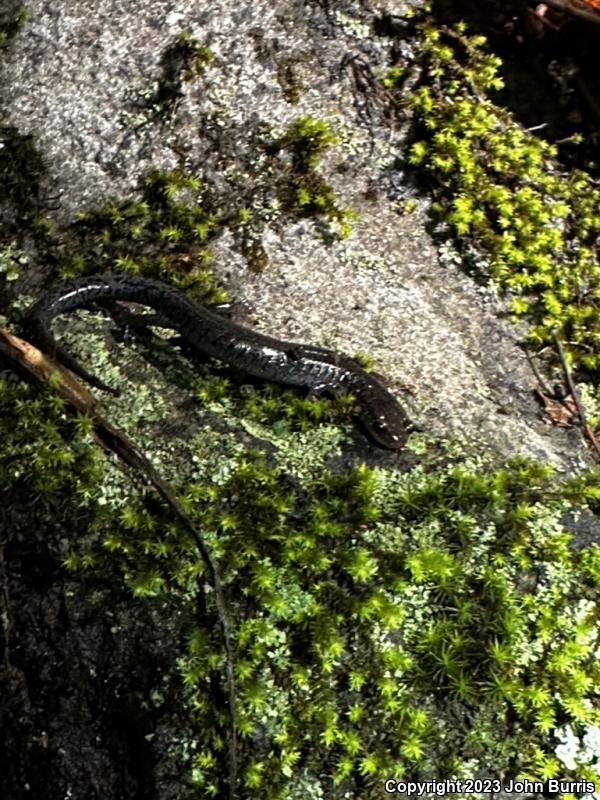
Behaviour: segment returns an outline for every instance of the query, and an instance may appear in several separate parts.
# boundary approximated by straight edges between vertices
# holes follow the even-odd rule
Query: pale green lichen
[[[29,263],[29,257],[12,242],[0,250],[0,276],[4,278],[7,282],[11,282],[17,280],[23,267]]]
[[[139,439],[139,423],[170,419],[182,392],[204,398],[209,410],[185,419],[186,437],[141,433],[149,457],[172,482],[185,508],[209,546],[225,584],[234,628],[242,780],[250,797],[284,798],[301,776],[325,794],[338,791],[374,798],[384,774],[400,778],[417,768],[427,773],[464,775],[472,768],[537,778],[558,774],[555,729],[566,720],[579,734],[600,723],[594,703],[600,576],[600,549],[594,545],[576,551],[571,546],[563,513],[599,503],[596,474],[561,483],[545,468],[519,461],[500,471],[460,454],[460,465],[422,434],[418,438],[423,463],[406,472],[362,466],[335,474],[327,465],[341,444],[339,430],[304,428],[307,409],[287,391],[238,387],[211,373],[201,380],[175,356],[167,369],[180,380],[175,390],[166,386],[157,366],[145,366],[142,402],[134,403],[139,387],[126,384],[123,399],[108,401],[128,434]],[[223,793],[223,710],[215,705],[214,690],[222,674],[223,655],[216,631],[211,593],[203,588],[204,571],[191,538],[165,509],[139,495],[114,473],[119,490],[100,489],[111,475],[94,456],[92,472],[60,512],[68,514],[72,503],[86,503],[90,532],[64,561],[70,569],[87,571],[118,563],[136,602],[162,602],[179,609],[187,643],[174,657],[196,743],[186,751],[191,783],[205,798]],[[19,425],[4,423],[0,483],[13,502],[37,484],[45,492],[44,471],[53,470],[47,518],[69,484],[74,459],[90,460],[89,429],[66,419],[62,400],[34,400],[29,389],[1,384],[0,405],[21,406]],[[238,430],[254,417],[258,428],[281,415],[298,434],[270,438],[275,449],[270,460],[241,445],[233,432],[222,434],[206,428],[205,413]],[[104,378],[113,375],[101,340],[85,335]],[[590,776],[589,764],[576,765],[573,777]],[[189,620],[200,595],[203,616]],[[43,445],[64,425],[59,444]],[[117,380],[138,361],[123,361]],[[28,447],[36,459],[21,460]]]
[[[243,779],[250,796],[284,797],[298,774],[310,774],[325,793],[332,790],[322,759],[333,762],[333,783],[348,789],[360,780],[364,797],[374,797],[382,774],[403,775],[415,768],[464,774],[474,766],[532,777],[557,775],[552,732],[559,718],[570,717],[574,726],[597,724],[598,716],[588,701],[596,676],[599,559],[597,547],[572,551],[560,516],[573,505],[599,499],[594,475],[559,485],[548,470],[521,462],[495,472],[478,463],[398,472],[364,467],[337,476],[315,461],[306,469],[294,461],[296,486],[256,453],[237,451],[202,480],[182,487],[182,499],[209,543],[230,591],[237,647],[238,723],[242,739]],[[198,569],[177,525],[154,524],[137,503],[123,516],[124,529],[110,531],[110,556],[126,558],[126,580],[137,597],[190,596]],[[207,693],[221,668],[222,655],[210,628],[194,628],[179,665],[203,744],[192,759],[193,784],[207,797],[220,793],[222,753],[220,725]],[[456,708],[478,724],[455,725]],[[510,726],[502,722],[510,710],[517,720]],[[371,744],[374,730],[382,745]],[[447,696],[455,710],[448,717]],[[262,747],[253,738],[260,729]]]

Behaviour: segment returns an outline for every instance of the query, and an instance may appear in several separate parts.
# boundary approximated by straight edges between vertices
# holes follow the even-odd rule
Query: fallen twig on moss
[[[529,364],[539,384],[545,395],[552,396],[553,392],[537,367],[534,358],[528,350],[525,350],[525,354]],[[538,357],[545,348],[543,348],[540,352],[536,353],[535,356]]]
[[[54,362],[31,344],[9,332],[6,328],[0,327],[0,353],[23,368],[38,381],[48,384],[78,411],[92,419],[94,438],[103,449],[117,456],[122,465],[127,465],[135,475],[143,477],[155,490],[189,532],[193,539],[208,573],[209,581],[214,592],[216,609],[224,645],[226,669],[226,683],[230,718],[229,747],[229,800],[235,800],[237,780],[237,745],[235,703],[234,659],[228,615],[222,587],[216,566],[203,538],[185,512],[171,487],[160,475],[148,459],[131,440],[115,427],[98,411],[96,399],[75,377],[70,371]]]

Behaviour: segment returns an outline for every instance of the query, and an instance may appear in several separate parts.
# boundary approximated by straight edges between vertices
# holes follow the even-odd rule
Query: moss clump
[[[589,526],[600,506],[597,471],[561,483],[548,468],[517,460],[501,471],[477,463],[421,466],[404,473],[361,466],[335,474],[322,463],[291,473],[238,445],[196,466],[194,479],[168,467],[161,452],[161,469],[174,474],[180,501],[209,546],[226,588],[236,650],[237,715],[242,781],[247,797],[285,798],[306,780],[324,794],[376,798],[381,792],[381,776],[489,774],[532,778],[595,779],[583,755],[565,770],[557,748],[566,727],[583,742],[600,722],[597,693],[600,677],[596,656],[600,610],[600,549],[594,544],[577,550],[572,544],[573,512],[587,514]],[[78,521],[77,537],[64,564],[76,573],[120,567],[127,587],[139,603],[167,609],[179,622],[171,668],[182,686],[177,711],[189,726],[186,738],[176,745],[188,770],[191,797],[224,796],[227,714],[223,688],[223,651],[212,594],[193,538],[151,494],[106,492],[97,455],[90,445],[90,421],[68,414],[61,400],[50,394],[0,381],[0,496],[7,510],[36,498],[34,514],[45,538],[52,530],[63,538],[74,516]],[[253,397],[250,414],[268,414],[274,409]],[[204,399],[208,404],[225,397],[219,384]]]
[[[561,502],[575,487],[555,488],[544,470],[523,465],[487,475],[456,467],[428,477],[417,471],[401,485],[365,467],[336,477],[325,472],[298,493],[259,457],[245,455],[220,489],[186,489],[203,529],[210,530],[232,596],[245,598],[236,611],[238,722],[244,749],[244,784],[250,796],[287,797],[295,775],[308,771],[317,776],[326,795],[342,789],[376,797],[382,774],[409,775],[417,768],[428,774],[459,770],[473,756],[485,767],[511,774],[555,776],[562,771],[553,753],[552,729],[567,718],[580,730],[600,720],[591,700],[599,675],[595,659],[598,583],[586,564],[598,561],[597,547],[573,554],[557,519]],[[218,656],[206,631],[193,631],[181,666],[200,729],[214,728],[215,712],[208,693]],[[218,796],[219,751],[202,749],[194,764],[193,779],[204,794]],[[592,478],[578,487],[579,496],[595,492]],[[546,507],[540,497],[554,494]]]
[[[62,277],[67,277],[117,268],[126,271],[164,279],[190,291],[191,296],[220,303],[225,295],[218,287],[209,269],[210,255],[205,243],[218,227],[217,217],[210,203],[210,199],[199,178],[179,171],[166,172],[154,171],[143,177],[141,199],[108,204],[96,210],[81,213],[79,219],[65,233],[62,245],[54,250],[54,257]]]
[[[293,170],[297,173],[305,174],[316,167],[320,159],[330,146],[338,143],[339,139],[333,132],[326,121],[308,116],[297,118],[290,126],[281,140],[282,146],[286,147],[291,151],[293,159]]]
[[[295,120],[277,143],[277,148],[285,148],[291,153],[292,163],[290,180],[291,196],[287,198],[286,206],[302,216],[318,216],[337,224],[337,233],[340,238],[346,238],[351,232],[350,224],[354,215],[350,208],[340,208],[337,204],[334,190],[319,174],[316,169],[321,158],[328,148],[339,141],[327,122],[306,115]]]
[[[540,778],[566,775],[554,751],[560,727],[568,724],[579,735],[600,722],[596,700],[600,557],[595,545],[575,551],[561,519],[567,510],[599,502],[597,473],[560,483],[547,468],[517,461],[504,470],[487,470],[479,464],[413,470],[404,475],[362,466],[337,475],[322,466],[298,481],[249,451],[228,456],[209,481],[181,483],[180,500],[209,544],[228,594],[236,648],[237,716],[243,784],[248,797],[285,798],[303,776],[311,776],[325,796],[379,797],[382,774],[394,776],[485,773]],[[121,561],[128,585],[136,596],[173,604],[195,596],[204,573],[188,535],[160,509],[137,502],[121,511],[120,522],[103,541],[104,552]],[[226,712],[220,689],[223,659],[211,592],[201,592],[203,614],[190,622],[185,645],[176,658],[197,738],[187,748],[191,785],[204,797],[223,796]],[[584,763],[566,773],[575,780],[592,774]]]
[[[150,603],[132,603],[117,563],[99,563],[89,548],[77,562],[78,573],[71,577],[61,565],[72,545],[96,542],[120,526],[119,511],[125,501],[136,502],[138,489],[105,458],[92,436],[92,420],[76,415],[58,396],[33,386],[7,382],[0,377],[0,557],[3,589],[0,598],[0,646],[2,650],[0,709],[3,721],[0,732],[0,793],[4,797],[20,797],[26,780],[32,796],[64,797],[75,785],[74,796],[88,796],[92,786],[107,780],[127,793],[137,780],[123,765],[128,753],[145,751],[144,738],[159,717],[169,726],[183,704],[177,698],[177,674],[169,679],[168,667],[186,609],[151,607]],[[87,747],[79,747],[80,740],[97,747],[96,731],[101,729],[120,755],[111,767],[111,756],[90,764]],[[157,761],[169,761],[169,781],[173,781],[172,760],[166,750],[178,736],[186,736],[186,720],[179,717],[165,743],[153,749]],[[61,748],[39,744],[31,732],[50,729],[60,742],[77,741],[66,762]],[[148,786],[146,765],[139,784]],[[187,607],[188,618],[194,616],[194,603]],[[85,646],[72,648],[73,636]],[[122,719],[135,720],[133,728]]]
[[[212,373],[206,375],[197,392],[197,396],[202,404],[221,402],[237,417],[261,424],[279,433],[297,431],[306,431],[323,421],[345,421],[354,401],[350,395],[333,398],[319,397],[304,397],[298,392],[271,384],[255,387],[237,380]]]
[[[24,498],[35,498],[38,520],[44,516],[43,509],[47,509],[46,522],[50,522],[66,498],[70,499],[69,506],[88,507],[93,504],[91,498],[99,479],[100,459],[97,451],[90,447],[91,422],[87,418],[71,414],[62,398],[23,384],[12,384],[0,379],[0,489],[3,509],[13,507]]]
[[[213,55],[209,47],[194,38],[189,30],[183,30],[165,50],[162,55],[160,65],[161,72],[155,91],[151,93],[145,103],[146,107],[157,116],[164,116],[170,114],[175,108],[178,102],[183,96],[183,85],[204,72],[213,59]]]
[[[406,98],[398,98],[414,112],[417,140],[412,145],[407,159],[435,181],[438,188],[433,210],[463,242],[466,238],[478,247],[489,263],[489,276],[510,295],[512,311],[517,315],[527,314],[531,320],[530,339],[537,344],[550,343],[555,332],[565,344],[573,364],[596,372],[600,366],[600,271],[597,241],[600,230],[600,193],[589,175],[577,170],[566,172],[558,166],[556,147],[535,137],[517,124],[510,114],[486,98],[489,91],[500,87],[499,59],[485,52],[483,37],[466,35],[464,25],[439,29],[428,21],[417,25],[420,71],[420,82]],[[395,85],[401,73],[393,67],[386,83]]]

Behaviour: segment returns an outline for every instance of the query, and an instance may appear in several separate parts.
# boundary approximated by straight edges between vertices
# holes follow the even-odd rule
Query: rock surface
[[[139,177],[152,168],[193,167],[222,196],[259,211],[263,221],[260,237],[270,265],[260,275],[250,271],[231,234],[213,244],[215,270],[234,297],[249,304],[258,327],[278,336],[323,344],[351,353],[361,350],[373,356],[377,370],[390,379],[414,419],[438,436],[462,436],[477,452],[491,447],[501,458],[520,453],[570,468],[585,461],[578,433],[550,428],[540,421],[540,411],[531,394],[536,381],[518,344],[520,332],[502,317],[502,303],[464,274],[454,262],[442,264],[426,226],[425,200],[410,214],[399,213],[397,200],[412,193],[396,164],[402,152],[402,124],[393,129],[368,105],[374,98],[358,90],[343,62],[353,56],[368,60],[374,69],[385,67],[389,40],[374,35],[371,15],[350,2],[345,13],[316,2],[212,2],[209,7],[195,2],[71,2],[60,4],[37,0],[28,4],[29,19],[2,61],[1,103],[11,123],[34,136],[49,166],[48,194],[61,194],[57,218],[63,222],[109,198],[123,198],[134,193]],[[327,120],[340,136],[342,142],[329,150],[319,168],[336,191],[339,203],[360,213],[348,240],[328,241],[312,220],[282,220],[276,197],[264,199],[265,185],[253,197],[253,187],[265,182],[268,161],[256,142],[268,130],[280,135],[292,121],[304,114]],[[209,46],[216,57],[202,78],[186,83],[176,109],[166,122],[139,111],[155,89],[163,49],[184,29]],[[290,81],[297,95],[290,102]]]

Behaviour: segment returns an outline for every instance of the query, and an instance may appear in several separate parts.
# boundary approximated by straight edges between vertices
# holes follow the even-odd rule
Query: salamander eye
[[[400,437],[390,429],[388,422],[384,418],[379,418],[373,419],[371,425],[373,434],[389,446],[392,443],[400,442]]]
[[[400,407],[395,400],[386,403],[387,395],[377,397],[375,402],[370,402],[371,398],[367,398],[363,407],[363,413],[358,417],[364,429],[376,445],[391,450],[399,450],[403,445],[406,439],[406,420]]]

